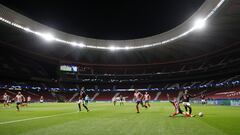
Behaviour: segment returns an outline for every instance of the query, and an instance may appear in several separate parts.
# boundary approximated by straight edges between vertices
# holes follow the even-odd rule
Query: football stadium
[[[104,1],[91,0],[71,1],[61,0],[57,1],[31,0],[0,0],[0,7],[0,135],[162,135],[240,135],[239,125],[240,121],[240,0],[165,0],[151,1],[147,0],[141,1],[134,0]]]

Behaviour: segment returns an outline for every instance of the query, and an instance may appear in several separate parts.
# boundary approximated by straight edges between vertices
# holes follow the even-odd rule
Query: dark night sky
[[[200,7],[204,0],[146,0],[144,1],[136,0],[88,0],[27,0],[1,0],[0,3],[22,14],[42,23],[62,31],[82,36],[105,39],[129,39],[138,38],[155,35],[164,32],[173,28],[185,21],[189,17]]]

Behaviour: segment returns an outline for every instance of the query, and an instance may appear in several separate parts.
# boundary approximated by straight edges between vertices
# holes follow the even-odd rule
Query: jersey
[[[141,97],[142,99],[142,94],[139,92],[135,92],[134,95],[134,99],[135,97],[136,101],[141,101],[142,100]]]
[[[189,102],[191,97],[193,97],[189,94],[185,94],[185,92],[182,97],[182,102]]]
[[[21,103],[23,102],[23,95],[22,94],[18,95],[20,94],[16,95],[16,102]]]
[[[149,94],[145,94],[144,97],[145,102],[146,101],[150,100],[150,95]]]
[[[80,95],[79,99],[82,100],[84,100],[86,96],[86,93],[82,91],[80,94]]]
[[[44,99],[41,95],[40,99],[40,103],[43,103],[44,101]]]
[[[84,99],[85,101],[89,101],[90,99],[87,95]]]
[[[9,95],[4,95],[3,98],[4,101],[9,101],[10,97]]]
[[[27,97],[27,101],[30,102],[31,101],[31,97]]]

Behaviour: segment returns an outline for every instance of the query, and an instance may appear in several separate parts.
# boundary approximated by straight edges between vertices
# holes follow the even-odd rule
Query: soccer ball
[[[204,113],[203,115],[203,112],[199,112],[198,116],[199,114],[199,117],[203,117]]]

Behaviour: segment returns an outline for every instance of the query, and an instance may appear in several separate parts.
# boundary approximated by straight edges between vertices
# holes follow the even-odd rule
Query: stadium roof
[[[15,47],[22,50],[61,60],[75,61],[80,62],[99,64],[144,64],[180,60],[198,56],[212,52],[235,43],[239,41],[240,28],[239,23],[240,4],[237,0],[228,1],[214,0],[206,0],[204,4],[187,20],[182,24],[175,28],[167,32],[155,36],[138,39],[128,40],[106,40],[87,38],[69,34],[56,30],[41,24],[30,19],[1,5],[0,12],[2,20],[0,27],[1,31],[1,44]],[[195,20],[200,18],[201,20],[207,20],[207,25],[205,29],[196,31],[192,29],[195,25]],[[56,41],[47,42],[38,37],[39,36],[45,38]],[[116,50],[118,49],[124,49],[124,51],[108,51],[111,50]],[[45,34],[43,35],[35,32],[41,32]],[[109,49],[107,50],[101,50],[103,49]],[[77,45],[81,47],[76,47]]]
[[[225,0],[206,0],[200,8],[188,19],[182,24],[171,30],[164,33],[149,37],[137,39],[125,40],[105,40],[89,38],[74,35],[60,31],[54,29],[39,23],[35,21],[9,9],[1,5],[1,16],[0,20],[8,24],[20,29],[28,32],[44,39],[48,41],[52,41],[70,45],[72,46],[84,48],[100,49],[113,50],[124,50],[144,48],[163,45],[167,44],[183,37],[198,29],[199,25],[203,25],[224,3]]]
[[[80,36],[100,39],[119,40],[133,39],[146,37],[156,35],[167,31],[179,25],[189,18],[202,5],[205,0],[196,0],[198,1],[186,0],[182,1],[176,0],[169,0],[153,1],[145,0],[141,1],[137,0],[125,0],[111,1],[105,0],[101,1],[97,0],[77,1],[72,1],[62,0],[57,3],[53,1],[31,0],[18,1],[14,0],[2,0],[1,4],[17,12],[38,22],[58,30],[68,33]]]

